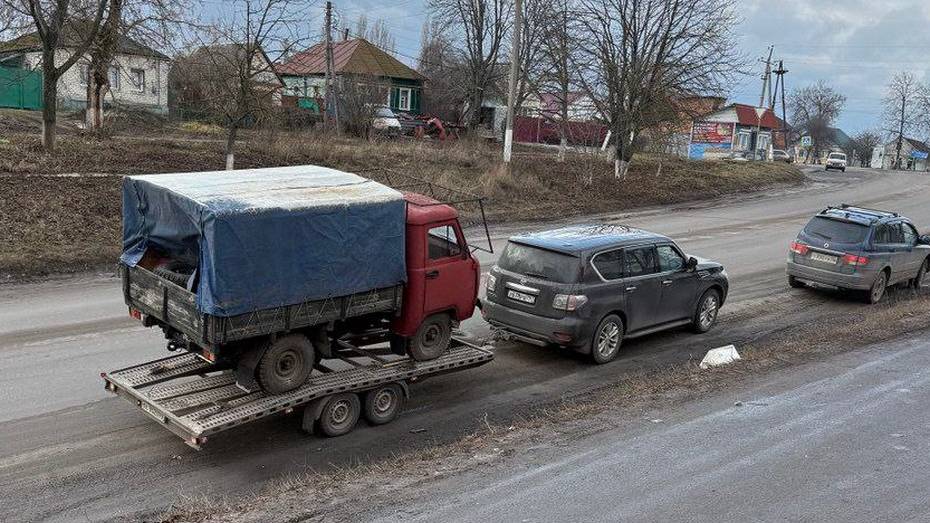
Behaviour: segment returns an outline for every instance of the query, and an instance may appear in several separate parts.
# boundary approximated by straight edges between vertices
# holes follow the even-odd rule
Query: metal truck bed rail
[[[406,357],[380,356],[374,351],[350,346],[339,352],[339,360],[322,360],[306,385],[287,393],[272,396],[261,391],[247,392],[236,385],[235,370],[211,370],[214,366],[192,353],[181,354],[102,374],[106,390],[124,397],[194,448],[199,449],[209,436],[279,412],[289,412],[312,401],[335,393],[361,391],[386,383],[412,381],[429,376],[480,366],[493,360],[493,352],[453,337],[451,347],[444,355],[432,361],[418,362]],[[340,363],[346,368],[333,368]]]

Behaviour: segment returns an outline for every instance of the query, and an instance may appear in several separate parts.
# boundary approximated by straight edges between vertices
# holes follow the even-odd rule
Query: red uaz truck
[[[163,330],[170,350],[185,350],[218,368],[234,369],[239,389],[281,395],[306,384],[314,366],[349,345],[389,342],[392,352],[422,362],[438,359],[449,348],[453,328],[473,314],[481,270],[467,243],[455,208],[429,195],[397,190],[358,175],[316,166],[297,166],[281,168],[134,176],[123,179],[124,251],[120,263],[124,297],[133,317]]]

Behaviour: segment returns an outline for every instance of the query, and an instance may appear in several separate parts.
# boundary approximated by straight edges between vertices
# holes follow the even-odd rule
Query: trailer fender
[[[312,401],[304,408],[302,422],[302,429],[309,434],[313,434],[315,425],[321,414],[325,403],[329,400],[330,396],[323,396]]]
[[[268,345],[264,344],[255,344],[254,348],[245,352],[238,360],[236,368],[236,383],[239,388],[250,392],[260,390],[260,386],[257,381],[256,376],[257,365],[266,351]]]

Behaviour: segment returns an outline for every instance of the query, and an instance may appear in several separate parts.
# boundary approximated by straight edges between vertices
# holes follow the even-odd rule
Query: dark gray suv
[[[912,222],[896,213],[842,204],[838,207],[828,207],[813,217],[790,245],[787,264],[788,284],[795,289],[810,284],[864,291],[863,296],[868,303],[876,303],[881,300],[888,286],[900,283],[908,283],[919,288],[924,285],[930,264],[930,236],[920,236]]]
[[[670,238],[638,229],[613,225],[581,225],[510,238],[497,264],[489,272],[486,285],[487,297],[481,308],[484,317],[503,337],[541,346],[553,344],[589,353],[596,363],[607,363],[616,357],[623,339],[690,324],[699,332],[706,332],[715,324],[719,309],[725,301],[729,287],[726,274],[720,264],[688,257]]]

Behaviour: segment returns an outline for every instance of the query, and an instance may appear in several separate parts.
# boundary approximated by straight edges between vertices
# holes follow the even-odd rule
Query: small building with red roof
[[[350,75],[357,78],[368,77],[384,83],[386,87],[384,103],[394,111],[408,112],[416,114],[420,113],[422,93],[426,77],[370,42],[362,38],[354,38],[333,43],[333,71],[336,78],[342,81]],[[326,44],[320,43],[289,57],[276,67],[276,71],[282,78],[286,86],[285,94],[303,99],[321,99],[325,97]]]
[[[728,157],[733,153],[740,153],[758,151],[763,155],[768,155],[771,148],[785,149],[787,125],[769,108],[759,108],[745,104],[734,103],[698,117],[692,122],[688,152],[689,158],[700,159],[716,159]]]

